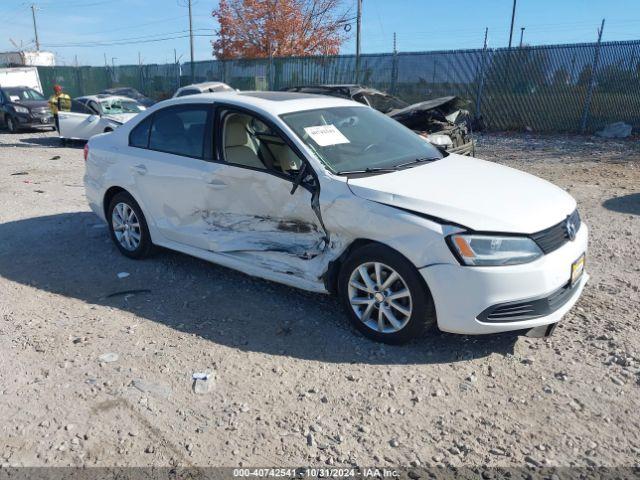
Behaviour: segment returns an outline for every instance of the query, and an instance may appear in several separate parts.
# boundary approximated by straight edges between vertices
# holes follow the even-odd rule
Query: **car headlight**
[[[443,147],[447,148],[453,145],[451,138],[447,135],[439,134],[429,134],[424,137],[428,142],[434,145]]]
[[[447,238],[449,246],[463,264],[469,266],[487,266],[514,265],[532,262],[543,255],[542,249],[530,238],[514,236],[486,235],[478,234],[463,233],[452,235]]]
[[[30,110],[28,108],[21,106],[13,106],[14,109],[17,113],[28,114],[30,113]]]

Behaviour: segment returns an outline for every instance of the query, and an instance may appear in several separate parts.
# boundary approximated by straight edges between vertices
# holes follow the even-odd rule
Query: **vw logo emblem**
[[[574,219],[568,218],[565,224],[565,228],[567,235],[571,241],[575,240],[577,231],[576,226],[573,220]]]

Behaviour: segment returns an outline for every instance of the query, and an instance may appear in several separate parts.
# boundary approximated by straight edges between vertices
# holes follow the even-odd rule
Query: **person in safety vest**
[[[71,99],[69,95],[63,92],[62,86],[58,85],[54,85],[53,89],[55,93],[49,99],[49,105],[54,117],[55,124],[57,132],[60,132],[59,124],[58,111],[70,111],[71,107]]]

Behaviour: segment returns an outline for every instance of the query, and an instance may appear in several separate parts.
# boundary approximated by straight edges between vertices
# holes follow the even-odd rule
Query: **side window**
[[[153,115],[149,115],[135,127],[131,130],[129,137],[129,145],[133,147],[142,148],[148,148],[150,127],[153,119]]]
[[[185,156],[204,159],[205,133],[210,106],[206,105],[183,105],[163,109],[156,112],[154,118],[150,134],[149,149]]]
[[[302,166],[302,161],[277,132],[273,131],[270,127],[259,119],[251,115],[227,110],[223,114],[223,149],[224,159],[227,163],[241,166],[272,171],[288,175],[295,176]]]
[[[94,111],[93,113],[85,104],[80,102],[81,101],[72,100],[71,102],[71,106],[70,110],[72,113],[76,113],[90,115],[94,115]]]

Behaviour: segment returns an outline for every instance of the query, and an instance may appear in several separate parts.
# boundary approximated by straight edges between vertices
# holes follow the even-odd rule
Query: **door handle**
[[[147,169],[145,165],[140,164],[132,167],[131,166],[131,170],[135,173],[142,175],[146,174],[147,173]]]

